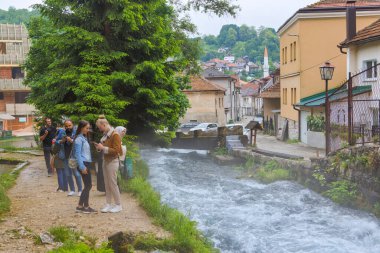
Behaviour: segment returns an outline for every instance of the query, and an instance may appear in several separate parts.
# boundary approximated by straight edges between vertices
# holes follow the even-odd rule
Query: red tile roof
[[[307,8],[322,8],[341,7],[346,7],[347,5],[347,0],[322,0],[320,1],[319,1],[306,7]],[[380,6],[380,1],[378,0],[357,0],[355,4],[355,6],[360,7],[379,6]]]
[[[359,31],[354,37],[354,38],[348,41],[344,41],[339,45],[342,47],[347,47],[351,44],[359,44],[367,42],[376,40],[380,40],[380,19],[370,25]]]
[[[192,92],[211,91],[220,91],[224,92],[226,91],[225,89],[210,81],[202,77],[197,76],[193,76],[190,80],[191,80],[190,85],[192,88],[188,90],[184,90],[187,92]]]

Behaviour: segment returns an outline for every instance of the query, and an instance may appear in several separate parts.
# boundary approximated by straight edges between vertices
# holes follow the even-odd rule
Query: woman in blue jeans
[[[77,160],[78,166],[77,170],[80,172],[84,183],[84,188],[82,193],[77,207],[76,208],[76,212],[81,212],[87,214],[93,213],[97,213],[96,209],[91,208],[89,204],[89,197],[92,186],[91,172],[90,171],[92,163],[91,151],[90,146],[87,135],[89,131],[90,127],[89,122],[81,120],[78,125],[77,134],[75,138],[74,145],[74,149],[75,159]]]
[[[80,196],[82,192],[82,178],[80,174],[76,169],[77,168],[70,168],[69,166],[69,162],[71,151],[73,147],[75,132],[72,121],[70,120],[65,120],[64,124],[65,128],[65,132],[60,132],[57,137],[57,142],[58,140],[60,144],[62,144],[64,148],[64,152],[65,156],[63,161],[64,163],[64,173],[67,179],[67,182],[69,186],[70,190],[68,193],[68,196],[74,196],[75,194],[75,188],[73,179],[73,175],[74,175],[78,190],[78,191],[77,195]]]

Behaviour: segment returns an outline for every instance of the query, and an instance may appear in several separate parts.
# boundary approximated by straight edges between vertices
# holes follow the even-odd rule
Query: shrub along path
[[[79,198],[77,197],[67,197],[66,193],[56,193],[57,183],[56,173],[53,177],[47,178],[43,157],[33,157],[22,154],[0,154],[1,157],[8,156],[20,159],[28,159],[31,163],[20,174],[16,185],[8,191],[8,195],[12,201],[11,212],[5,216],[0,224],[0,252],[45,252],[52,246],[44,246],[34,245],[34,240],[31,234],[38,234],[48,231],[49,228],[62,225],[71,227],[82,231],[87,235],[98,238],[99,243],[106,240],[109,235],[119,231],[130,232],[136,234],[142,232],[152,233],[159,237],[165,237],[169,234],[153,224],[151,219],[139,205],[137,201],[128,193],[122,193],[122,199],[123,211],[116,214],[79,214],[75,213],[75,208]],[[105,202],[105,195],[96,191],[96,178],[93,176],[93,187],[90,197],[90,205],[95,209],[99,210]]]

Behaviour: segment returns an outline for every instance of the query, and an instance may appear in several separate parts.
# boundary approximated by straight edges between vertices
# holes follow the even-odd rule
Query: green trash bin
[[[133,176],[133,159],[131,158],[126,158],[124,162],[124,177],[128,178],[132,178]]]
[[[11,138],[12,136],[12,131],[5,131],[4,137],[7,138]]]

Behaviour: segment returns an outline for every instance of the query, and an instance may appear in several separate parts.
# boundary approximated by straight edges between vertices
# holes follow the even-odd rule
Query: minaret
[[[268,77],[269,75],[269,62],[268,51],[267,47],[265,47],[264,54],[264,58],[263,73],[263,77]]]

